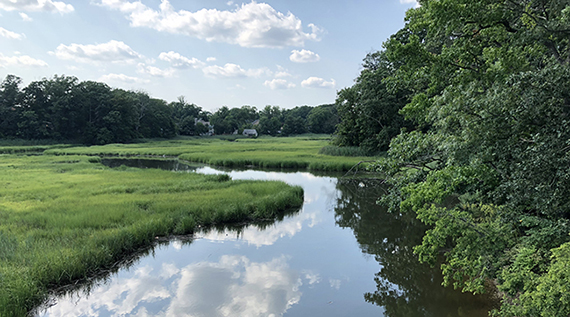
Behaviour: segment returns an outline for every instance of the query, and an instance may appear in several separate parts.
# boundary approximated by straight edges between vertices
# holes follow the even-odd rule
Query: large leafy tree
[[[18,128],[17,124],[18,120],[18,109],[21,105],[22,94],[19,86],[22,84],[21,78],[13,75],[7,75],[6,77],[0,85],[0,137],[5,136],[16,137]]]
[[[184,135],[198,135],[201,133],[203,133],[202,130],[196,128],[196,119],[203,119],[208,122],[207,114],[206,116],[200,107],[194,104],[191,104],[186,101],[184,96],[180,96],[176,102],[172,102],[168,105],[171,109],[171,115],[174,122],[177,130],[179,134]]]
[[[289,135],[302,134],[307,132],[307,118],[309,114],[313,108],[308,106],[302,106],[300,107],[296,107],[292,109],[284,110],[282,112],[283,121],[282,134],[286,136]]]
[[[312,108],[310,112],[307,117],[307,127],[310,132],[320,134],[333,134],[339,121],[338,113],[337,112],[337,108],[335,104],[329,105],[320,105],[316,107]]]
[[[395,67],[386,57],[385,52],[375,52],[367,55],[363,63],[363,70],[353,86],[341,90],[338,94],[336,102],[338,114],[340,121],[337,127],[335,143],[340,146],[359,146],[372,152],[383,151],[387,150],[390,140],[399,133],[402,128],[411,126],[410,122],[405,122],[404,117],[398,112],[407,102],[407,90],[398,88],[389,89],[384,80],[394,72]]]
[[[259,133],[262,134],[270,135],[274,136],[278,134],[282,126],[282,111],[276,106],[271,106],[267,105],[264,109],[260,111]]]
[[[385,43],[386,57],[397,69],[382,82],[390,88],[411,91],[410,101],[400,112],[426,129],[401,134],[391,141],[388,159],[379,162],[378,169],[387,175],[394,186],[391,194],[380,199],[391,207],[416,213],[419,219],[430,225],[421,245],[415,249],[421,260],[434,263],[442,249],[447,260],[442,267],[446,283],[473,292],[483,292],[487,280],[495,280],[505,295],[500,315],[535,316],[567,316],[570,312],[570,298],[567,291],[570,262],[570,160],[570,1],[540,0],[420,0],[421,7],[408,11],[406,26]]]

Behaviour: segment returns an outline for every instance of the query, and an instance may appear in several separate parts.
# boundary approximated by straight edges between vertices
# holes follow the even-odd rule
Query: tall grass
[[[144,155],[177,157],[182,160],[228,167],[238,167],[251,166],[265,168],[284,168],[305,169],[329,171],[346,171],[356,164],[361,161],[371,160],[371,157],[359,156],[348,156],[330,155],[330,153],[318,153],[321,149],[329,144],[330,137],[308,136],[280,138],[270,137],[262,137],[254,139],[244,138],[236,138],[231,141],[217,138],[204,138],[182,139],[132,144],[114,144],[102,146],[80,147],[47,150],[45,154],[64,155],[132,156]]]
[[[0,157],[0,177],[3,181],[0,199],[0,298],[0,316],[22,316],[42,302],[50,289],[90,277],[114,264],[141,247],[149,246],[160,236],[192,233],[197,226],[274,219],[288,209],[300,207],[303,200],[302,188],[289,186],[281,182],[233,181],[226,175],[205,175],[133,168],[109,169],[85,156],[26,156],[4,155]]]
[[[328,145],[323,147],[319,150],[319,154],[334,156],[343,156],[358,157],[371,156],[369,152],[364,148],[352,146],[342,147],[332,145]]]

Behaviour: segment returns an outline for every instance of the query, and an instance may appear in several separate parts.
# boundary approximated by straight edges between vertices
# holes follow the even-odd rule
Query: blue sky
[[[360,72],[360,64],[366,53],[380,49],[383,42],[392,34],[404,26],[405,11],[417,4],[412,0],[358,0],[348,1],[326,0],[285,0],[246,2],[222,0],[81,0],[0,0],[0,78],[12,73],[22,78],[25,86],[32,81],[55,75],[76,76],[80,81],[91,80],[105,82],[112,87],[144,91],[153,97],[174,101],[179,96],[208,110],[214,111],[222,106],[235,107],[250,105],[260,108],[271,105],[287,108],[303,105],[316,105],[334,102],[338,90],[351,85]]]

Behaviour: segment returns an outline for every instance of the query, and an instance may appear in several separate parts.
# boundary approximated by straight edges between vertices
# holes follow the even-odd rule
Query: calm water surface
[[[282,180],[290,184],[303,186],[306,199],[301,210],[269,225],[219,229],[199,233],[191,240],[176,240],[160,245],[128,266],[88,287],[54,299],[54,305],[37,316],[335,316],[486,316],[493,302],[487,298],[463,294],[441,286],[441,277],[437,270],[418,263],[412,252],[413,246],[420,243],[424,227],[413,218],[389,213],[374,203],[377,197],[382,194],[382,187],[373,181],[349,180],[314,175],[306,172],[289,173],[249,171],[225,171],[234,179]],[[222,173],[209,167],[196,168],[197,173]],[[193,170],[179,166],[177,170]]]

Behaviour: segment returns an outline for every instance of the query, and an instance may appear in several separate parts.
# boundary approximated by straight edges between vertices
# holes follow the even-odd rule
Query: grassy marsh
[[[284,138],[268,137],[262,137],[254,139],[241,138],[224,140],[220,138],[181,138],[163,141],[152,141],[144,143],[130,144],[112,144],[101,146],[63,148],[46,150],[45,154],[66,155],[132,156],[146,155],[178,157],[179,159],[219,166],[234,167],[250,166],[268,168],[291,168],[330,171],[347,171],[360,161],[372,160],[370,157],[356,156],[351,157],[334,155],[320,154],[319,150],[328,145],[330,140],[328,136],[301,136]]]
[[[281,182],[233,181],[226,175],[204,175],[189,173],[175,173],[161,170],[126,168],[108,169],[91,157],[80,155],[52,156],[48,155],[30,156],[0,155],[0,235],[0,316],[15,316],[24,315],[44,300],[50,289],[92,276],[102,269],[108,268],[134,250],[152,244],[158,236],[190,233],[198,226],[268,219],[273,219],[285,210],[301,206],[303,199],[302,188],[289,186]],[[71,148],[85,151],[92,148]]]

